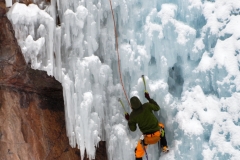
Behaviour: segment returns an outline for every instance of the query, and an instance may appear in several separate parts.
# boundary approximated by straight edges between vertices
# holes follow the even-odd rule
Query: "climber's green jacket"
[[[149,103],[146,103],[142,104],[138,98],[134,96],[130,100],[132,108],[133,109],[130,115],[130,118],[128,122],[128,125],[131,131],[135,131],[137,127],[136,125],[138,124],[140,131],[144,134],[148,134],[153,133],[159,130],[160,130],[160,128],[158,124],[159,123],[152,111],[158,111],[160,108],[158,104],[152,99],[149,99]]]

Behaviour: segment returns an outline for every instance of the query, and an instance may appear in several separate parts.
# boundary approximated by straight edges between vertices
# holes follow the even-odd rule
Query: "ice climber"
[[[141,160],[144,155],[148,145],[150,144],[154,144],[160,141],[161,147],[163,152],[168,152],[168,148],[167,143],[165,136],[164,126],[161,122],[160,124],[152,111],[158,111],[160,108],[158,104],[152,99],[151,99],[149,95],[146,91],[145,93],[145,97],[150,102],[142,104],[139,99],[135,96],[133,96],[130,100],[131,105],[133,110],[130,114],[130,116],[126,113],[125,117],[128,121],[128,125],[131,131],[135,131],[137,127],[136,125],[138,124],[140,130],[143,134],[142,138],[139,140],[135,150],[135,154],[136,160]]]

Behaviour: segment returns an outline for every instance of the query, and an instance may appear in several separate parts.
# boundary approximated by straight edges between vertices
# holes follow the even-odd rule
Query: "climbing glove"
[[[150,100],[150,97],[148,92],[145,92],[145,98],[149,100]]]
[[[129,114],[127,113],[125,113],[125,118],[128,122],[129,118]]]

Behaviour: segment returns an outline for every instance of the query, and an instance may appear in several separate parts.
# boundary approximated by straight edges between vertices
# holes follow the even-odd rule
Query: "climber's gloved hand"
[[[148,92],[145,92],[145,98],[149,100],[150,100],[150,97]]]
[[[125,118],[128,122],[129,118],[129,114],[127,113],[125,113]]]

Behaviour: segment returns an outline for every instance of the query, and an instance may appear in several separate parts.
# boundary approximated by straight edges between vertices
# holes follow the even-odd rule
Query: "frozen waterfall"
[[[170,150],[168,154],[160,153],[157,145],[152,145],[147,149],[149,160],[167,160],[172,159],[179,160],[183,159],[206,160],[237,160],[240,156],[240,28],[240,0],[234,0],[132,0],[111,0],[117,26],[121,68],[125,88],[129,97],[136,95],[145,103],[144,88],[141,75],[145,75],[147,79],[147,88],[151,97],[157,101],[162,110],[155,114],[166,126],[166,136]],[[66,128],[70,146],[80,148],[82,159],[85,149],[90,160],[95,158],[95,148],[100,140],[107,141],[108,160],[134,160],[134,149],[141,134],[139,130],[132,132],[128,129],[127,122],[124,118],[124,112],[117,98],[123,99],[128,112],[130,112],[127,101],[124,96],[120,83],[117,62],[118,62],[115,45],[114,27],[109,0],[51,0],[51,5],[38,0],[33,0],[34,4],[27,5],[16,2],[9,10],[7,16],[13,25],[18,43],[27,62],[34,69],[44,70],[50,75],[60,81],[63,87],[65,107]]]

